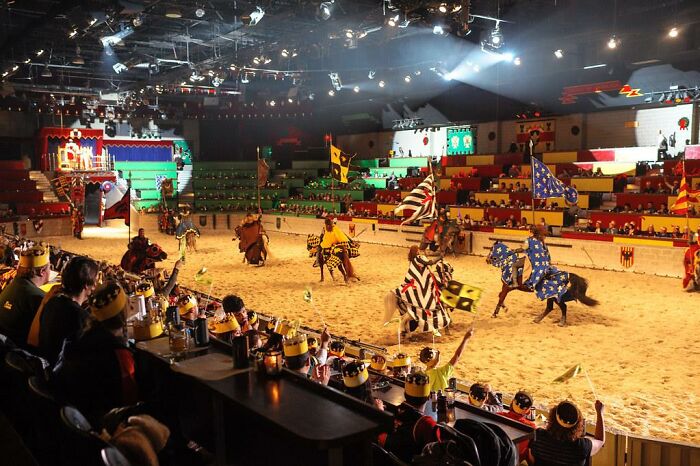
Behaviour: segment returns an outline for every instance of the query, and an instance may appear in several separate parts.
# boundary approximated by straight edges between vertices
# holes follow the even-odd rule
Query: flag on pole
[[[482,292],[480,288],[475,287],[452,280],[448,282],[448,286],[441,291],[441,300],[446,306],[461,310],[468,312],[476,313],[477,309],[477,305],[480,299]]]
[[[265,159],[258,159],[257,162],[257,178],[258,176],[257,185],[258,188],[264,188],[267,183],[269,175],[269,165]]]
[[[206,267],[203,267],[195,273],[194,278],[195,282],[201,284],[211,285],[213,280],[212,281],[212,277],[208,274],[208,271]]]
[[[567,381],[579,375],[582,371],[582,367],[580,363],[570,368],[564,373],[558,377],[553,380],[553,383],[562,383]]]
[[[680,184],[678,196],[676,200],[669,210],[677,214],[688,214],[689,204],[700,203],[700,191],[697,190],[693,191],[688,184],[684,175]]]
[[[436,214],[436,203],[435,186],[433,174],[430,174],[402,200],[399,206],[393,210],[397,215],[406,209],[414,210],[413,215],[409,218],[401,223],[401,225],[425,218],[433,218]]]
[[[342,183],[348,183],[348,175],[351,158],[342,152],[341,149],[331,144],[330,154],[331,170],[331,174],[334,179]]]
[[[122,218],[125,222],[125,226],[130,224],[130,188],[126,190],[126,191],[121,200],[120,200],[108,208],[104,212],[103,219],[105,220]]]
[[[578,200],[578,193],[576,189],[566,185],[554,176],[554,175],[544,163],[533,157],[531,159],[532,183],[532,188],[533,198],[539,199],[543,199],[563,196],[568,203],[572,204],[576,204]]]

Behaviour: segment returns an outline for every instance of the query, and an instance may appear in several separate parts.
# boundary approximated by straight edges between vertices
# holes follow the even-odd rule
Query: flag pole
[[[691,202],[687,202],[687,206],[685,210],[686,227],[687,235],[687,241],[690,242],[692,238],[689,226],[689,211],[690,203]],[[692,187],[687,187],[688,181],[686,177],[686,173],[685,160],[686,162],[685,150],[684,152],[682,162],[682,178],[686,183],[686,189],[688,193],[690,192]],[[686,197],[688,201],[691,199],[687,193]],[[680,195],[680,190],[679,193]]]
[[[130,243],[131,239],[131,220],[130,216],[131,202],[130,194],[131,182],[132,172],[133,171],[129,170],[129,176],[127,182],[127,193],[128,197],[127,210],[129,218],[128,231],[127,246],[127,248]]]
[[[331,194],[332,212],[329,214],[333,215],[335,210],[334,188],[334,184],[333,169],[331,165]],[[329,157],[329,161],[331,160],[333,143],[332,133],[330,133],[330,138]],[[332,166],[332,162],[330,162],[331,164]]]
[[[260,146],[256,146],[257,161],[256,168],[257,176],[257,180],[256,184],[257,190],[257,198],[258,214],[262,213],[261,212],[261,208],[260,185],[260,172],[259,168],[260,160]]]
[[[532,222],[532,226],[536,225],[535,224],[535,199],[534,195],[535,179],[535,172],[534,163],[532,159],[532,154],[531,156],[531,186],[530,190],[531,194],[531,202]]]

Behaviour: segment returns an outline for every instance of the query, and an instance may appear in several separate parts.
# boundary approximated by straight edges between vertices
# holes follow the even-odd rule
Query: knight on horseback
[[[430,223],[430,225],[425,228],[419,248],[422,253],[430,246],[431,251],[437,251],[444,240],[447,230],[449,220],[445,208],[440,208],[437,218]]]
[[[692,236],[692,232],[689,241],[689,245],[684,254],[683,264],[685,273],[684,278],[682,283],[684,290],[691,291],[697,290],[700,286],[700,234],[697,233]]]
[[[236,236],[232,239],[239,239],[239,251],[245,255],[243,261],[253,265],[264,265],[269,253],[268,247],[269,239],[262,225],[261,215],[248,212],[235,231]]]
[[[136,260],[142,260],[146,256],[146,252],[148,247],[151,243],[149,239],[145,236],[145,232],[144,228],[139,228],[137,236],[133,237],[131,241],[128,246],[129,251],[131,251],[136,256]]]
[[[323,266],[327,267],[333,279],[333,269],[338,268],[343,276],[346,283],[351,278],[359,279],[352,266],[350,259],[359,256],[359,243],[350,239],[335,223],[333,217],[327,217],[324,222],[324,228],[320,236],[313,235],[309,235],[307,239],[307,249],[311,257],[317,257],[314,266],[320,267],[321,273],[321,281],[324,282]]]
[[[191,218],[191,213],[189,208],[185,208],[177,217],[177,224],[175,232],[176,239],[179,241],[179,248],[180,258],[184,263],[187,250],[190,251],[196,252],[196,240],[200,235],[200,231],[194,224]]]

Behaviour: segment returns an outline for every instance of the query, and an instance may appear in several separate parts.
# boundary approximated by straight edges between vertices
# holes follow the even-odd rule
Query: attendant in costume
[[[424,407],[430,395],[430,381],[428,376],[420,371],[412,374],[407,375],[404,390],[405,402],[398,406],[394,422],[395,427],[393,431],[380,437],[379,441],[382,446],[406,463],[410,463],[415,455],[419,455],[426,444],[440,441],[440,431],[434,419],[424,414]]]
[[[268,255],[268,248],[267,244],[269,240],[261,221],[261,215],[248,212],[241,222],[239,226],[235,229],[236,237],[239,241],[239,251],[245,255],[243,261],[253,265],[264,265]]]
[[[412,246],[408,253],[409,268],[405,276],[403,284],[385,296],[385,309],[384,322],[388,322],[398,308],[401,317],[401,331],[406,333],[419,332],[434,332],[439,335],[439,330],[450,325],[451,321],[449,310],[440,299],[440,290],[441,284],[436,277],[430,267],[440,262],[443,258],[438,258],[432,261],[420,254],[418,246]]]
[[[71,220],[72,230],[73,236],[79,239],[82,239],[82,233],[84,226],[84,217],[81,210],[78,208],[73,208],[71,211]]]
[[[191,218],[191,212],[187,208],[178,216],[179,222],[175,231],[175,235],[179,242],[179,251],[181,260],[184,262],[187,251],[191,251],[196,252],[196,240],[200,235],[200,231],[194,224]]]
[[[683,288],[691,291],[700,287],[700,238],[700,234],[696,233],[689,242],[689,246],[685,252],[683,262],[685,274],[683,281]]]
[[[49,248],[42,245],[36,245],[21,252],[16,276],[3,290],[0,294],[0,332],[10,338],[12,342],[20,346],[25,346],[32,322],[45,294],[40,287],[48,283],[50,270],[49,257]]]
[[[426,347],[421,350],[419,360],[426,365],[426,373],[429,377],[431,382],[431,392],[437,392],[440,390],[445,390],[449,385],[449,381],[453,376],[454,368],[459,361],[466,346],[474,331],[473,327],[470,327],[465,334],[463,339],[448,363],[440,366],[440,358],[441,354],[439,350],[430,347]]]

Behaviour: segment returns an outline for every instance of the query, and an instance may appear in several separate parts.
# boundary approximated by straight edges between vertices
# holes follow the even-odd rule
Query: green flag
[[[208,273],[208,271],[206,267],[202,267],[200,270],[195,273],[194,278],[195,282],[200,284],[211,285],[212,281],[211,277]]]
[[[577,376],[582,371],[582,367],[580,363],[570,368],[564,373],[558,377],[553,380],[553,383],[562,383],[567,381]]]

